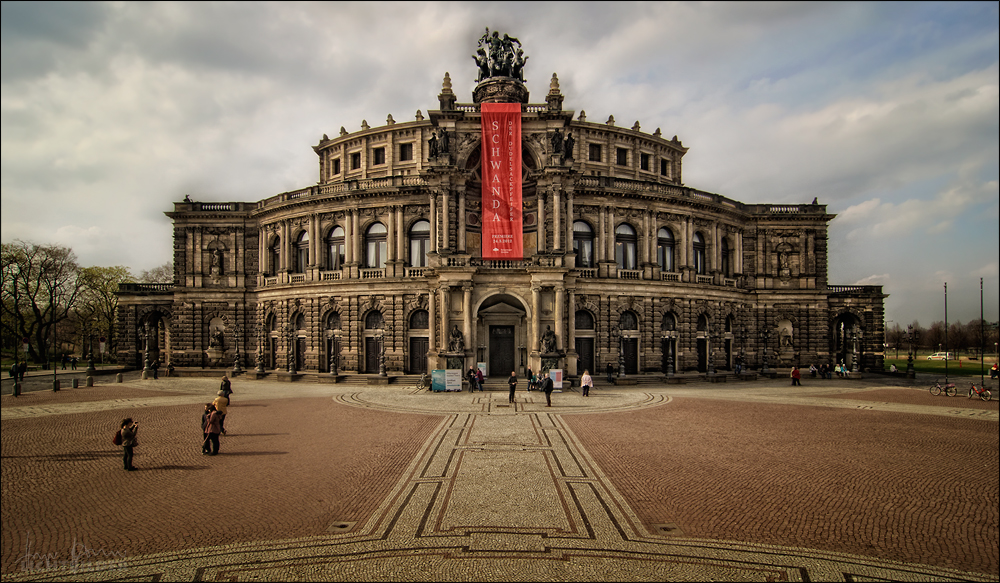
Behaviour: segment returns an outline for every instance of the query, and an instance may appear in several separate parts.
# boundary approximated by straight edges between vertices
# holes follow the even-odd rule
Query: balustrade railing
[[[489,269],[522,269],[531,266],[531,260],[520,259],[520,260],[486,259],[473,258],[470,263],[474,266]]]
[[[673,282],[677,283],[681,282],[681,274],[676,272],[661,272],[661,281]]]
[[[341,271],[328,271],[320,273],[320,281],[332,281],[341,280],[342,276]]]
[[[360,270],[361,279],[380,279],[385,278],[385,268],[377,268],[375,269],[364,269]]]
[[[294,284],[297,283],[301,283],[305,282],[306,278],[305,274],[292,274],[290,277],[290,282]]]
[[[269,277],[264,279],[264,285],[265,287],[278,285],[279,281],[279,277]]]
[[[619,279],[634,280],[642,280],[642,270],[627,270],[619,269],[617,272]]]
[[[411,278],[417,278],[424,277],[426,268],[422,267],[406,267],[405,270],[406,277]]]
[[[578,277],[583,278],[597,278],[597,269],[589,268],[583,269],[577,269]]]
[[[696,283],[701,284],[712,284],[713,280],[712,276],[700,275],[696,275]]]

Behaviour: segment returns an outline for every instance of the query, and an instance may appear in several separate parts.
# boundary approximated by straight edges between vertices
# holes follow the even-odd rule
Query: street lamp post
[[[379,344],[379,376],[383,377],[387,376],[385,364],[385,353],[384,330],[380,327],[376,332],[376,338]]]
[[[292,324],[286,324],[284,329],[287,340],[287,357],[288,361],[287,370],[288,374],[297,374],[296,365],[296,359],[294,343],[296,330]]]
[[[915,372],[913,364],[914,353],[913,350],[913,345],[917,340],[918,332],[914,330],[912,325],[908,325],[907,329],[906,338],[908,345],[907,374],[907,378],[915,378]]]
[[[234,341],[236,352],[232,372],[235,376],[243,373],[241,365],[240,342],[242,335],[242,329],[239,323],[235,323],[233,329]]]
[[[858,350],[859,341],[862,336],[862,332],[859,326],[855,326],[851,328],[852,348],[853,353],[852,362],[852,373],[859,373],[859,364],[860,358]]]
[[[264,357],[264,343],[265,339],[264,328],[262,320],[258,318],[257,329],[257,340],[256,363],[256,373],[260,375],[265,374]]]
[[[710,375],[715,375],[716,371],[714,365],[715,344],[715,340],[717,337],[712,334],[710,325],[706,333],[708,342],[709,343],[707,373]]]
[[[769,343],[770,331],[767,327],[759,331],[759,338],[763,346],[761,353],[762,366],[761,367],[761,374],[768,374],[767,352]]]
[[[616,338],[618,342],[618,378],[625,378],[623,340],[624,340],[622,331],[619,326],[615,325],[611,329],[611,333],[612,337]]]

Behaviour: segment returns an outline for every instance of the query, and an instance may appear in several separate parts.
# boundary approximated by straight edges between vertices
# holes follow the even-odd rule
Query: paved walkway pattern
[[[3,580],[595,580],[854,581],[997,580],[1000,502],[998,404],[929,395],[926,390],[841,382],[821,382],[793,389],[782,382],[596,389],[588,399],[573,391],[554,395],[549,409],[542,394],[519,392],[512,406],[505,392],[435,394],[413,388],[237,381],[220,456],[202,458],[196,419],[219,383],[209,379],[165,379],[2,398]],[[110,438],[118,420],[127,415],[140,420],[139,472],[125,473]]]

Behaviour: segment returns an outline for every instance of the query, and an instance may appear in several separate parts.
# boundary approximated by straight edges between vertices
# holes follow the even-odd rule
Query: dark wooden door
[[[575,339],[575,348],[578,355],[578,363],[577,368],[578,374],[582,375],[583,371],[589,371],[592,375],[596,372],[594,362],[594,338],[578,338]]]
[[[378,339],[370,337],[365,339],[365,372],[371,374],[379,372],[379,346]]]
[[[489,376],[497,378],[506,378],[511,371],[515,371],[515,357],[514,326],[490,326],[489,363]]]
[[[624,362],[626,374],[638,374],[638,339],[634,338],[628,338],[623,340],[624,354]]]
[[[427,373],[427,354],[429,347],[429,340],[425,337],[415,337],[410,338],[409,357],[409,373],[414,374]]]
[[[707,351],[707,339],[698,339],[697,342],[698,371],[703,373],[707,372],[707,364],[708,360]]]

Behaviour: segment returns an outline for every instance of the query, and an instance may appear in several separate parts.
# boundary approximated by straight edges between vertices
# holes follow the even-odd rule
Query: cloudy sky
[[[2,2],[2,238],[72,246],[82,265],[126,265],[136,273],[171,260],[171,226],[164,213],[187,194],[200,201],[252,201],[316,183],[319,165],[311,148],[322,135],[384,124],[389,113],[398,121],[411,121],[417,110],[435,109],[444,73],[449,71],[460,102],[470,102],[477,70],[471,56],[485,26],[519,37],[529,58],[524,74],[534,103],[543,101],[553,71],[558,75],[567,110],[585,110],[591,122],[614,116],[618,125],[677,135],[690,150],[683,161],[685,184],[745,202],[805,203],[817,198],[838,216],[830,227],[831,284],[882,284],[887,294],[887,321],[926,324],[944,317],[943,283],[948,282],[949,321],[968,321],[979,316],[979,279],[984,277],[986,318],[998,318],[998,102],[998,3],[640,3],[153,3]]]

